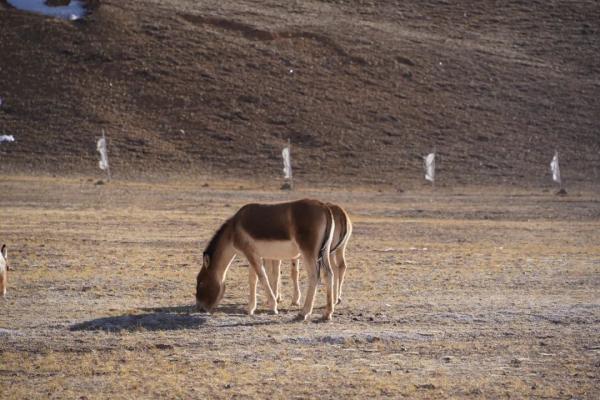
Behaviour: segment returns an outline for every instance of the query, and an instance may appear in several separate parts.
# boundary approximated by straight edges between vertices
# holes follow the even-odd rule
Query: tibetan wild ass
[[[304,305],[299,314],[299,319],[305,320],[312,312],[317,283],[322,266],[327,276],[327,305],[323,315],[324,320],[330,320],[334,309],[334,275],[330,261],[330,252],[335,226],[334,218],[330,209],[326,204],[316,200],[304,199],[296,201],[276,204],[247,204],[239,210],[219,228],[210,241],[203,254],[203,265],[197,277],[196,300],[198,308],[210,312],[218,305],[224,293],[225,287],[224,282],[228,268],[236,255],[245,255],[265,290],[269,306],[273,313],[277,313],[277,302],[262,265],[262,259],[289,259],[302,258],[308,275],[309,281]]]
[[[334,218],[335,228],[331,248],[332,266],[334,274],[334,298],[338,305],[341,301],[342,287],[347,267],[346,258],[346,248],[349,240],[352,234],[352,223],[346,211],[338,205],[327,203],[331,210]],[[278,301],[282,300],[281,299],[279,288],[280,270],[281,260],[263,260],[270,284]],[[299,305],[300,298],[299,275],[299,259],[291,259],[291,277],[294,287],[294,293],[292,299],[292,305]],[[253,269],[249,269],[250,278],[250,294],[248,308],[249,314],[253,314],[256,307],[256,289],[257,277]]]

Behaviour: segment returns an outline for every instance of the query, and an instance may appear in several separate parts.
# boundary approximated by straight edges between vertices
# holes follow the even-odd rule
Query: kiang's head
[[[196,305],[198,310],[207,312],[211,312],[220,302],[224,294],[225,288],[225,284],[220,282],[210,265],[211,261],[211,256],[204,252],[202,267],[197,277],[196,298]]]

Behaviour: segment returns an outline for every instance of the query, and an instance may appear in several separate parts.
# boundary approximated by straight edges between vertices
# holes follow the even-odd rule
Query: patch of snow
[[[68,3],[68,5],[60,6],[48,6],[44,0],[7,0],[7,3],[17,9],[21,10],[70,20],[77,20],[84,17],[86,13],[85,2],[81,0],[73,0]]]
[[[22,335],[20,334],[22,333],[17,330],[8,329],[0,328],[0,337],[6,336],[17,335]]]

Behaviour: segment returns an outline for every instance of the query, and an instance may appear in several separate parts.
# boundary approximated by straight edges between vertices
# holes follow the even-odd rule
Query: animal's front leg
[[[270,285],[278,302],[281,300],[280,283],[280,270],[281,260],[268,260],[264,259],[264,264]]]
[[[300,302],[301,295],[299,283],[299,259],[293,259],[291,262],[291,277],[293,284],[294,288],[294,292],[292,300],[292,306],[299,306]]]
[[[280,288],[281,276],[280,272],[281,268],[281,260],[274,260],[273,263],[274,274],[275,280],[275,295],[277,302],[281,301],[281,290]]]
[[[250,288],[249,295],[248,308],[247,310],[249,315],[253,315],[255,311],[257,303],[256,302],[256,289],[258,277],[253,267],[249,266],[249,290]]]
[[[251,266],[257,274],[261,284],[265,288],[265,292],[268,300],[268,306],[274,314],[278,314],[277,307],[277,302],[270,285],[266,274],[264,269],[261,264],[260,257],[250,256],[246,255],[249,261]]]

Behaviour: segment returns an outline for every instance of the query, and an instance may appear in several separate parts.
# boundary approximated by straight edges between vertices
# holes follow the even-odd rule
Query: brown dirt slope
[[[280,148],[289,136],[294,145],[296,176],[313,182],[324,176],[339,183],[348,178],[364,182],[408,182],[420,178],[421,156],[436,146],[441,156],[439,176],[442,183],[548,182],[548,161],[556,147],[561,150],[564,177],[571,182],[598,182],[597,171],[585,176],[585,166],[600,164],[600,30],[600,8],[595,1],[564,2],[422,1],[230,1],[112,1],[104,1],[92,16],[83,22],[68,22],[22,13],[0,4],[0,95],[5,100],[0,112],[0,134],[14,134],[18,142],[0,145],[1,169],[23,171],[91,172],[97,165],[94,142],[103,127],[109,134],[111,159],[117,176],[151,171],[180,173],[208,171],[245,176],[267,177],[280,173]]]

